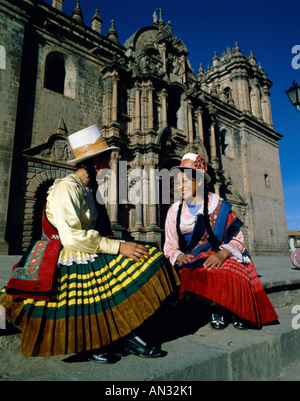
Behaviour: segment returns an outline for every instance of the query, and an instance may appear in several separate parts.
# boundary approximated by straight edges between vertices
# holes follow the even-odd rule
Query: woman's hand
[[[131,258],[137,262],[143,259],[147,260],[146,259],[151,256],[146,248],[142,245],[132,242],[121,242],[120,245],[119,252],[125,256]]]
[[[214,254],[209,256],[206,260],[203,265],[204,268],[207,268],[207,270],[212,270],[220,268],[224,261],[228,258],[232,256],[232,253],[227,249],[222,249],[222,250]]]
[[[183,264],[191,262],[190,261],[193,257],[193,255],[189,254],[187,255],[183,253],[181,253],[177,256],[176,263],[178,263],[179,265]]]

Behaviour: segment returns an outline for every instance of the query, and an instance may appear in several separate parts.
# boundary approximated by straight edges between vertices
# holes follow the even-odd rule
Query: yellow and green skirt
[[[173,267],[158,249],[147,245],[151,257],[146,260],[137,262],[120,254],[118,256],[103,254],[99,254],[94,261],[82,264],[74,263],[70,266],[62,265],[56,269],[54,293],[50,301],[27,299],[20,302],[13,301],[11,295],[7,294],[4,287],[1,292],[0,304],[5,307],[7,320],[12,322],[22,331],[21,354],[28,356],[49,356],[81,352],[101,348],[110,344],[122,338],[138,327],[158,309],[163,301],[172,293],[176,286],[180,284],[178,277]]]

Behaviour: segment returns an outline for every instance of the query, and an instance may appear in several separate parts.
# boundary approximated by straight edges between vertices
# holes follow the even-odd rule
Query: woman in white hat
[[[189,153],[184,156],[179,166],[172,169],[177,169],[177,181],[182,201],[175,202],[169,209],[166,220],[164,253],[179,271],[181,280],[180,294],[189,294],[205,302],[209,301],[212,305],[211,326],[216,329],[224,329],[229,321],[233,321],[234,326],[239,329],[246,329],[250,325],[259,326],[278,319],[277,315],[258,279],[252,260],[245,248],[243,235],[240,229],[243,224],[239,218],[232,212],[231,205],[217,194],[208,192],[208,184],[211,178],[207,173],[207,164],[204,158],[197,154]]]
[[[76,172],[56,181],[49,191],[43,217],[43,240],[37,241],[27,253],[26,258],[15,267],[12,279],[2,291],[1,304],[6,308],[6,317],[22,330],[21,354],[29,356],[45,356],[86,352],[88,359],[104,363],[115,362],[116,356],[110,349],[109,345],[122,342],[122,351],[144,357],[157,357],[162,355],[160,348],[147,344],[133,332],[160,307],[161,303],[168,297],[179,283],[177,275],[173,267],[157,248],[132,242],[123,242],[109,237],[112,233],[105,208],[95,202],[96,174],[101,170],[109,167],[109,163],[111,151],[118,148],[108,146],[98,127],[94,125],[69,136],[69,142],[76,158],[69,163],[77,167]],[[50,281],[54,283],[53,288],[47,289],[45,283]],[[34,276],[34,268],[39,270],[40,280]],[[35,285],[29,288],[27,280],[31,280]]]

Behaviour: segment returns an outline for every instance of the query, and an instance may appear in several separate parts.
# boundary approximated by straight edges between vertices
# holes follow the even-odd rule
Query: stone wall
[[[101,67],[98,63],[86,57],[76,54],[70,47],[63,48],[51,43],[46,46],[39,43],[39,66],[37,74],[36,98],[39,100],[36,104],[33,126],[32,145],[35,146],[46,140],[50,133],[55,132],[57,125],[58,116],[63,116],[66,125],[70,133],[77,131],[79,127],[83,127],[95,124],[101,123],[103,93],[101,75],[100,71]],[[46,63],[47,56],[52,53],[56,53],[62,55],[64,62],[66,73],[64,93],[59,93],[45,87]]]
[[[8,249],[8,245],[5,240],[5,236],[8,208],[11,178],[11,172],[14,148],[15,134],[17,122],[18,110],[20,78],[24,35],[24,20],[20,17],[16,19],[9,10],[3,9],[0,4],[0,32],[2,51],[2,66],[0,70],[0,96],[1,100],[0,117],[1,122],[0,137],[0,171],[1,175],[0,186],[0,253],[7,253]]]

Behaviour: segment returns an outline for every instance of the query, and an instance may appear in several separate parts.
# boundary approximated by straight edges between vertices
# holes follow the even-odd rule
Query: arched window
[[[48,54],[46,59],[45,72],[44,83],[44,87],[60,94],[64,94],[65,76],[66,75],[65,66],[64,55],[58,52],[52,52]]]
[[[265,187],[269,189],[271,187],[269,174],[266,174],[265,172],[264,177]]]
[[[45,64],[44,87],[53,91],[64,95],[70,97],[75,98],[76,84],[76,77],[77,77],[75,64],[71,57],[62,53],[54,51],[47,55]]]

